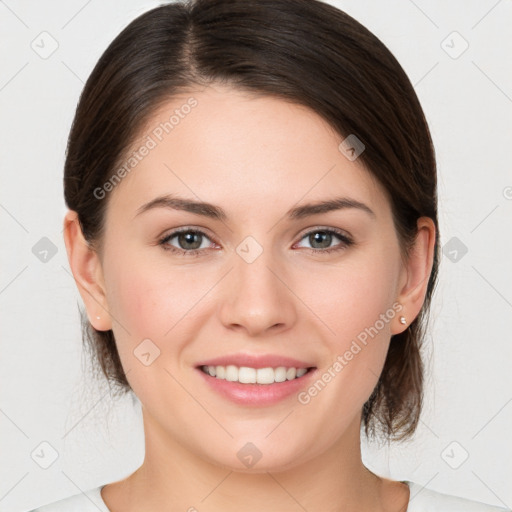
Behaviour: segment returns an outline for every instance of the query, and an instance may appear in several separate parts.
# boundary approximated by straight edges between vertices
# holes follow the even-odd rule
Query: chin
[[[244,441],[240,443],[234,443],[222,453],[209,453],[204,455],[210,462],[227,470],[239,473],[254,474],[263,474],[269,472],[277,472],[289,470],[299,465],[307,459],[304,454],[298,458],[298,449],[287,444],[285,451],[277,452],[277,446],[267,440],[266,442],[256,443]],[[228,457],[226,452],[231,452],[232,455]]]

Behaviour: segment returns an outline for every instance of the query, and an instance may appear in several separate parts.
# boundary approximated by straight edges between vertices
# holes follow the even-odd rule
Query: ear
[[[414,244],[410,251],[408,260],[403,267],[401,273],[398,290],[397,301],[403,306],[398,315],[396,315],[392,328],[392,334],[397,334],[403,332],[412,322],[417,316],[424,302],[430,276],[432,270],[434,255],[436,232],[435,224],[431,218],[427,217],[421,217],[417,223],[418,229]],[[406,324],[401,324],[399,320],[400,316],[404,316],[406,320]]]
[[[69,264],[80,294],[85,305],[89,321],[94,328],[100,331],[111,330],[111,320],[107,305],[101,262],[97,252],[92,249],[84,237],[75,211],[68,211],[64,219],[64,238]]]

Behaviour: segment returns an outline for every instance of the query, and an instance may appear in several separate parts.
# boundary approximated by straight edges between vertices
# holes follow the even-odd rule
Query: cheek
[[[166,254],[165,250],[158,247],[146,247],[134,246],[131,251],[127,251],[120,255],[114,248],[109,251],[105,274],[109,306],[113,314],[131,326],[135,332],[154,335],[160,338],[194,305],[205,291],[208,278],[204,269],[200,270],[189,264],[177,264]]]
[[[186,341],[194,333],[190,332],[185,333],[184,329],[194,329],[195,322],[191,322],[198,308],[198,303],[210,287],[208,277],[203,273],[191,271],[187,266],[173,266],[164,260],[154,265],[135,257],[125,259],[110,259],[116,262],[105,271],[108,306],[113,319],[113,329],[121,359],[125,368],[130,368],[133,363],[133,353],[142,341],[148,339],[153,341],[160,351],[161,358],[155,360],[158,366],[165,361],[176,360]]]
[[[121,363],[130,386],[143,404],[158,404],[156,409],[169,410],[167,393],[172,389],[174,395],[180,391],[167,372],[174,374],[189,340],[195,337],[200,326],[193,319],[199,308],[195,306],[207,290],[207,279],[201,279],[192,272],[185,270],[185,266],[173,268],[169,265],[152,265],[134,258],[130,260],[119,260],[109,269],[107,286],[109,309],[113,318],[113,330]]]
[[[307,298],[312,311],[329,327],[333,347],[344,349],[348,341],[375,324],[379,319],[381,314],[394,315],[392,307],[395,300],[394,292],[397,275],[397,269],[392,260],[388,261],[378,258],[364,258],[336,268],[327,267],[308,274],[308,278],[304,283],[306,287],[301,293]],[[384,336],[390,336],[390,321],[385,321],[383,326],[379,321],[377,326]]]
[[[357,408],[365,402],[377,383],[384,364],[389,345],[392,323],[397,314],[397,305],[394,293],[398,269],[395,258],[384,258],[373,257],[361,259],[336,270],[326,268],[312,276],[308,277],[307,286],[301,293],[312,300],[307,304],[327,328],[325,338],[329,358],[320,373],[320,379],[326,371],[325,381],[333,382],[326,385],[326,401],[346,402]],[[325,283],[320,288],[317,283]]]

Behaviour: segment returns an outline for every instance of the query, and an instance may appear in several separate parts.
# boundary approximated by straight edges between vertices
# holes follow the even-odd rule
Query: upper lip
[[[238,367],[263,368],[271,367],[274,368],[280,367],[309,368],[315,367],[312,364],[292,358],[284,356],[268,354],[264,355],[238,354],[232,354],[211,359],[200,362],[197,366],[224,366],[233,365]]]

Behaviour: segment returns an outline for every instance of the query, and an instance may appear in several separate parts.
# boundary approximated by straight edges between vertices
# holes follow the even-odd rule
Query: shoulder
[[[101,490],[103,486],[100,486],[79,494],[74,495],[56,502],[45,505],[31,511],[29,512],[110,512],[101,496]]]
[[[410,498],[407,512],[512,512],[511,509],[494,506],[471,500],[442,493],[428,489],[416,483],[407,481],[410,489]]]
[[[407,512],[512,512],[510,509],[494,506],[471,500],[442,493],[428,489],[414,482],[406,481],[410,489],[410,498]],[[90,490],[38,508],[29,512],[109,512],[107,507],[101,496],[101,490],[103,485]]]

